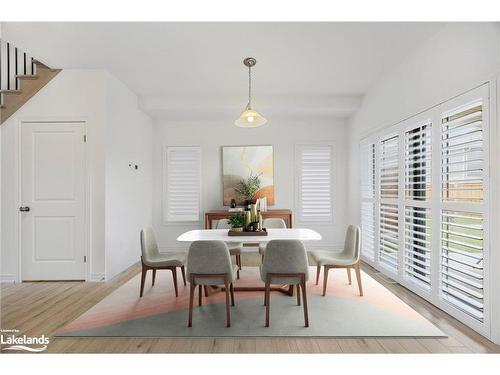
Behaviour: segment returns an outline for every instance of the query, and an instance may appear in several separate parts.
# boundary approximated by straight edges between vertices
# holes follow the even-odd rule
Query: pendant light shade
[[[254,110],[249,107],[245,107],[247,108],[240,114],[239,118],[235,121],[235,125],[239,127],[248,128],[253,128],[261,126],[267,123],[267,119],[263,117],[260,113]]]
[[[256,60],[250,56],[243,61],[244,65],[249,68],[249,98],[248,103],[244,111],[240,114],[239,118],[235,120],[235,125],[239,127],[246,128],[253,128],[261,126],[267,124],[267,119],[263,117],[260,113],[253,109],[251,105],[252,101],[251,94],[251,68],[256,64]]]

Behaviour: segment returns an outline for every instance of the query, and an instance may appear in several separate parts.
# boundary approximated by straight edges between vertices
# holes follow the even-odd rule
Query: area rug
[[[316,268],[311,267],[309,281],[307,286],[310,328],[304,327],[303,307],[296,305],[296,298],[274,291],[271,296],[270,328],[265,327],[265,308],[263,304],[263,292],[235,292],[235,306],[231,308],[231,328],[225,327],[225,293],[215,293],[203,299],[203,305],[198,307],[196,294],[192,328],[187,327],[189,294],[189,285],[184,287],[179,274],[179,297],[175,298],[170,271],[158,271],[155,286],[151,288],[151,272],[149,273],[143,297],[139,299],[140,274],[133,278],[79,317],[59,330],[55,335],[61,337],[272,337],[414,337],[446,337],[440,330],[376,281],[366,274],[362,273],[364,296],[360,298],[354,275],[352,285],[348,285],[346,270],[330,270],[327,296],[322,296],[322,285],[314,285]],[[242,279],[235,281],[235,286],[261,285],[257,267],[244,267],[240,273]]]

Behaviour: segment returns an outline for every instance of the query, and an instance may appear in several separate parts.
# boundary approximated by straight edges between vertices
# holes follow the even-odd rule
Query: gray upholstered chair
[[[302,289],[305,326],[309,326],[307,303],[306,284],[309,275],[308,260],[306,251],[302,242],[297,240],[273,240],[268,242],[263,264],[260,269],[261,278],[265,283],[265,297],[264,302],[266,306],[266,327],[269,327],[270,313],[270,284],[283,284],[296,285],[297,289],[297,304],[300,305],[300,289]]]
[[[344,248],[341,252],[317,251],[312,251],[311,254],[312,258],[316,261],[317,267],[316,285],[318,285],[321,268],[323,265],[324,271],[323,296],[325,296],[326,292],[329,268],[346,268],[348,277],[349,285],[351,285],[351,267],[355,270],[360,296],[363,296],[360,268],[360,227],[353,225],[349,225],[346,234]]]
[[[226,296],[226,313],[227,327],[230,327],[230,316],[229,293],[231,297],[231,305],[234,306],[234,290],[233,285],[238,267],[232,264],[228,247],[223,241],[195,241],[190,245],[187,262],[187,276],[190,283],[190,292],[189,313],[188,326],[192,327],[192,317],[194,293],[196,286],[199,286],[199,307],[202,303],[202,286],[217,285],[224,285]]]
[[[263,227],[267,229],[269,228],[276,229],[280,229],[287,228],[286,224],[284,220],[280,218],[267,218],[263,220]],[[262,242],[260,243],[259,244],[259,253],[260,253],[262,257],[262,262],[264,259],[264,255],[266,251],[266,244],[268,243]]]
[[[140,233],[142,273],[141,276],[140,297],[143,297],[144,285],[148,269],[153,271],[152,280],[152,286],[154,286],[156,277],[156,271],[159,269],[169,269],[172,273],[176,298],[178,296],[177,277],[177,267],[181,268],[184,285],[186,285],[185,269],[184,266],[186,258],[186,253],[160,253],[158,247],[154,232],[152,228],[148,227],[142,229]]]
[[[239,280],[239,272],[242,268],[241,255],[243,246],[241,242],[226,242],[227,245],[231,256],[235,256],[235,260],[238,267],[237,277]],[[221,220],[216,220],[215,225],[215,229],[229,229],[231,228],[229,224],[227,223],[227,219],[219,219]]]

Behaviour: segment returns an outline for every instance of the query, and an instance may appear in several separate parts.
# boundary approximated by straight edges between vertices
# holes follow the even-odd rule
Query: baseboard
[[[0,274],[0,282],[3,283],[15,283],[17,280],[15,275],[11,274]]]
[[[105,280],[105,274],[103,273],[92,273],[89,281],[96,282],[106,281]]]

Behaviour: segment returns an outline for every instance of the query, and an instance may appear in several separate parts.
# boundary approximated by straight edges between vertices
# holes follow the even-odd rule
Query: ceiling
[[[100,23],[21,23],[2,23],[3,37],[53,67],[66,69],[73,68],[107,69],[141,97],[144,108],[151,102],[161,109],[154,116],[164,116],[168,111],[180,115],[186,106],[203,107],[208,98],[212,107],[217,107],[216,98],[220,97],[219,106],[224,106],[228,100],[239,109],[244,106],[247,90],[247,68],[241,63],[244,57],[253,56],[258,60],[253,72],[253,84],[254,102],[272,110],[274,99],[283,102],[294,96],[307,97],[306,103],[316,96],[327,107],[338,100],[351,103],[359,99],[379,77],[398,64],[442,27],[442,23],[173,23],[112,22]],[[348,116],[353,109],[338,112],[337,116]]]

